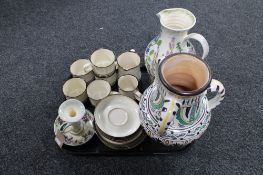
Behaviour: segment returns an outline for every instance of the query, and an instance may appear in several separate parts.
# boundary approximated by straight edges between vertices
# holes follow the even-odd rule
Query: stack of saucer
[[[138,104],[133,100],[128,97],[121,95],[113,95],[109,96],[103,100],[96,106],[94,114],[95,118],[95,128],[98,136],[101,141],[107,146],[113,149],[118,149],[122,150],[126,149],[130,149],[140,144],[144,139],[146,135],[141,127],[140,128],[139,109]]]

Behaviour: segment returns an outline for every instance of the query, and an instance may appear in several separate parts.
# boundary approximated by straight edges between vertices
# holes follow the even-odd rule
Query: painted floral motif
[[[166,52],[166,56],[170,55],[170,54],[174,53],[175,45],[175,39],[176,38],[172,37],[170,43],[169,41],[169,46],[167,51]]]
[[[145,51],[145,63],[148,73],[153,77],[154,77],[156,64],[156,60],[163,59],[164,57],[174,53],[182,53],[182,52],[195,54],[195,50],[192,44],[188,41],[184,42],[184,38],[185,36],[183,32],[174,31],[174,35],[168,36],[166,33],[166,31],[162,31],[159,35],[154,38],[148,45]],[[167,13],[170,13],[168,9]]]
[[[181,124],[182,128],[180,129],[172,123],[170,125],[166,130],[162,136],[159,135],[158,130],[158,119],[160,115],[161,107],[157,105],[153,104],[155,100],[159,98],[157,87],[154,83],[144,92],[139,105],[140,107],[140,117],[142,125],[148,135],[152,138],[161,142],[166,145],[171,145],[184,146],[190,143],[194,140],[199,138],[204,132],[207,128],[209,124],[211,116],[210,112],[207,111],[207,106],[202,107],[197,110],[197,106],[195,106],[189,114],[189,119],[185,118],[185,110],[189,110],[184,108],[179,112],[184,113],[183,118],[181,114],[178,114],[175,118],[179,117],[182,123]],[[202,105],[207,105],[207,100],[205,96],[200,103],[205,103]],[[192,103],[196,103],[199,101],[195,99]],[[184,106],[191,103],[187,101]],[[199,114],[194,114],[196,110]],[[161,105],[162,103],[157,102]]]
[[[71,146],[78,146],[83,144],[89,141],[93,136],[95,132],[94,131],[93,126],[94,116],[88,111],[86,111],[86,113],[83,117],[81,121],[82,123],[83,121],[84,126],[83,130],[80,134],[76,135],[75,135],[70,132],[65,132],[64,135],[65,139],[65,143],[64,144]],[[54,124],[54,133],[56,134],[57,131],[65,122],[58,116],[55,121]]]
[[[181,42],[178,42],[176,45],[176,47],[180,53],[183,51],[182,47],[181,46]]]
[[[145,52],[145,61],[146,67],[148,70],[151,69],[151,65],[155,63],[154,62],[158,56],[159,50],[162,43],[162,41],[159,36],[159,35],[155,37],[148,45]]]

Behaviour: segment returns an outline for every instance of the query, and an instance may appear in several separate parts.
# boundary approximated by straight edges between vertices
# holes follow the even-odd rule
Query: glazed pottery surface
[[[202,59],[198,59],[196,56],[188,54],[173,54],[160,61],[154,82],[144,93],[141,98],[140,105],[140,117],[142,125],[149,136],[160,141],[166,145],[170,145],[185,146],[201,136],[207,128],[210,122],[211,110],[217,106],[224,98],[225,90],[223,85],[218,81],[211,78],[210,70],[206,63]],[[175,83],[178,83],[192,85],[191,79],[197,79],[200,86],[197,90],[185,91],[180,91],[169,84],[168,84],[164,78],[165,76],[172,79]],[[209,101],[206,95],[208,91],[210,92],[214,92],[217,94],[211,99]],[[182,73],[187,78],[183,79]],[[186,63],[181,60],[186,60]]]
[[[98,138],[100,139],[103,144],[112,149],[119,150],[124,150],[131,149],[137,146],[145,139],[146,135],[142,128],[140,128],[133,134],[127,137],[115,138],[117,137],[112,137],[106,134],[101,130],[99,128],[95,123],[95,127]]]
[[[135,76],[138,80],[138,82],[141,78],[140,63],[140,56],[136,53],[131,50],[131,51],[123,53],[117,58],[118,70],[118,77],[129,74]]]
[[[93,126],[94,117],[92,113],[90,111],[86,110],[86,112],[82,118],[80,120],[81,123],[83,123],[82,127],[83,127],[82,131],[78,134],[75,134],[71,132],[70,133],[71,127],[66,128],[63,134],[65,138],[65,142],[64,143],[65,145],[74,146],[79,146],[85,143],[86,143],[94,136],[95,132]],[[54,124],[54,130],[55,136],[57,132],[65,123],[65,121],[64,121],[58,116],[55,121]]]
[[[94,113],[96,123],[101,130],[108,135],[115,137],[125,137],[130,135],[134,133],[140,126],[139,111],[139,107],[137,103],[133,100],[125,96],[121,95],[111,95],[100,101],[100,102],[96,107]]]
[[[99,103],[99,101],[105,98],[110,95],[111,91],[111,87],[109,83],[107,81],[103,80],[95,80],[88,85],[87,90],[87,94],[89,98],[92,105],[95,106]]]
[[[68,99],[76,99],[82,102],[85,102],[88,98],[86,91],[86,83],[83,79],[79,78],[71,78],[64,83],[63,88],[63,92],[67,100]]]
[[[148,45],[145,52],[145,64],[148,72],[152,78],[155,76],[155,71],[156,67],[155,62],[158,59],[162,59],[167,56],[173,53],[191,53],[195,54],[195,50],[189,39],[193,39],[199,41],[203,49],[202,59],[208,56],[209,48],[208,44],[206,40],[202,35],[195,33],[188,34],[188,31],[196,24],[196,19],[194,15],[189,11],[185,9],[179,8],[172,8],[170,9],[166,9],[161,11],[156,15],[160,18],[161,28],[161,33],[152,40]]]
[[[136,77],[132,75],[122,75],[118,80],[119,93],[123,95],[131,98],[135,100],[135,99],[139,101],[141,96],[141,94],[138,89],[138,81]]]
[[[93,71],[97,76],[102,77],[108,76],[113,74],[114,71],[116,71],[116,66],[115,57],[114,53],[110,50],[101,48],[97,50],[92,54],[90,59],[93,67]]]
[[[116,83],[117,79],[117,74],[115,70],[114,73],[112,75],[101,77],[97,77],[95,74],[95,79],[98,80],[105,80],[106,81],[112,86]]]
[[[85,59],[79,59],[77,60],[73,63],[72,63],[70,67],[70,71],[73,77],[77,78],[81,78],[85,80],[86,83],[89,83],[94,80],[94,75],[92,69],[92,65],[90,61],[91,60]]]

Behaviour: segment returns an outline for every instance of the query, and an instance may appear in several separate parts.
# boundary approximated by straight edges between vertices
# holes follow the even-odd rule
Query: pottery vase
[[[201,44],[203,51],[202,58],[204,58],[208,55],[209,49],[208,44],[206,40],[202,35],[195,33],[188,34],[188,31],[196,24],[196,19],[194,15],[189,11],[185,9],[181,8],[172,8],[163,10],[156,15],[160,18],[161,30],[160,34],[155,37],[148,45],[145,52],[145,64],[148,72],[151,76],[152,80],[154,79],[155,69],[156,66],[154,62],[158,59],[163,59],[164,57],[174,53],[190,53],[195,54],[195,50],[194,47],[189,40],[191,39],[196,40]]]
[[[217,80],[211,78],[210,70],[206,63],[202,59],[190,54],[172,54],[161,61],[156,72],[155,79],[152,85],[146,89],[141,98],[139,106],[140,106],[140,117],[141,123],[147,134],[152,138],[161,142],[166,145],[175,145],[179,147],[184,147],[200,137],[206,130],[210,122],[211,114],[211,110],[221,103],[224,98],[225,90],[223,84]],[[172,77],[173,81],[176,85],[178,87],[195,84],[199,84],[200,87],[190,91],[181,91],[164,79],[165,76]],[[187,59],[195,59],[191,64],[186,64],[179,66],[174,66],[176,59],[181,59],[185,57]],[[209,99],[207,97],[207,92],[216,94],[213,98]],[[194,71],[193,75],[187,77],[189,70]],[[186,77],[184,80],[182,74]]]

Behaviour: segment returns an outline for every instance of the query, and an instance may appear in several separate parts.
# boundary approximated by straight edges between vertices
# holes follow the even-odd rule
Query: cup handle
[[[93,68],[92,69],[92,64],[90,63],[88,63],[84,65],[83,68],[86,73],[90,72]]]
[[[112,91],[111,90],[110,95],[116,95],[120,93],[116,91]]]
[[[209,46],[207,41],[201,34],[195,33],[190,33],[192,34],[188,34],[184,39],[184,42],[186,42],[186,40],[193,39],[198,41],[201,45],[203,50],[203,54],[202,57],[203,59],[206,58],[209,52]]]
[[[136,100],[140,101],[141,97],[142,94],[138,91],[140,90],[137,90],[133,91],[133,92]]]
[[[117,71],[118,69],[118,62],[116,61],[114,63],[115,65]]]
[[[161,112],[161,116],[158,120],[158,132],[161,136],[163,134],[166,129],[170,124],[173,118],[177,116],[176,115],[181,106],[181,100],[175,98],[170,96],[164,97],[163,104]]]
[[[210,111],[220,104],[221,102],[224,98],[225,93],[225,89],[223,85],[220,81],[213,79],[212,80],[210,86],[210,88],[209,88],[211,92],[216,92],[216,95],[208,101],[208,110]]]
[[[136,53],[135,49],[130,49],[130,52]]]

